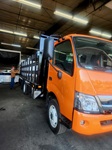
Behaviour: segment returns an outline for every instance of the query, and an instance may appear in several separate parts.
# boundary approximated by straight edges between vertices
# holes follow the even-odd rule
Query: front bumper
[[[82,134],[89,135],[102,133],[112,131],[112,114],[107,114],[109,115],[105,114],[106,115],[102,114],[86,114],[79,112],[75,110],[74,109],[73,118],[72,129],[77,132]]]

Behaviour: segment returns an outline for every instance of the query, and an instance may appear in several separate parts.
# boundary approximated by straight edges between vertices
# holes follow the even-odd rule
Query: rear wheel
[[[56,98],[55,100],[54,98],[50,100],[48,106],[48,119],[49,125],[54,134],[60,134],[64,132],[65,132],[66,128],[66,127],[61,124],[60,119],[61,121],[60,116],[61,116],[60,113],[58,104],[56,100]]]
[[[20,84],[21,82],[21,88],[23,91],[24,81],[24,80],[21,80]]]

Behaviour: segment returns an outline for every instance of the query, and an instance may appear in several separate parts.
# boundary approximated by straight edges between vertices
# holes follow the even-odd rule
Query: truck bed
[[[20,76],[22,78],[28,82],[32,83],[33,84],[38,84],[38,75],[39,71],[38,73],[39,69],[39,56],[36,54],[38,53],[35,54],[31,56],[21,63]]]

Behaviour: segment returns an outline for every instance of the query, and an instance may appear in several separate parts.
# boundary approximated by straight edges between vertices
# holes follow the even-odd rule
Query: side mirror
[[[60,80],[62,77],[62,72],[58,71],[57,74],[57,76]]]
[[[45,58],[52,59],[53,58],[54,44],[54,39],[51,37],[49,37],[45,39],[44,50],[44,54]]]

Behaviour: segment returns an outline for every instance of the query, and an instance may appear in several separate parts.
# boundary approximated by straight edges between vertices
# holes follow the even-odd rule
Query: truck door
[[[50,66],[49,71],[49,77],[52,77],[52,81],[48,81],[49,86],[52,82],[52,90],[55,84],[55,89],[54,93],[57,93],[57,97],[60,108],[61,114],[62,114],[68,118],[68,119],[72,120],[72,115],[74,99],[74,87],[75,83],[74,74],[74,66],[73,51],[72,44],[70,39],[67,39],[59,43],[55,46],[54,53],[54,55],[52,64],[55,65],[53,66],[55,67]],[[62,76],[60,80],[57,75],[57,71],[54,69],[55,68],[62,73]]]

